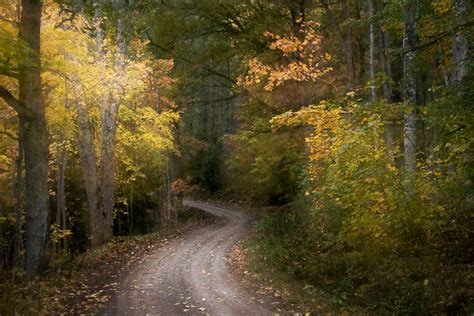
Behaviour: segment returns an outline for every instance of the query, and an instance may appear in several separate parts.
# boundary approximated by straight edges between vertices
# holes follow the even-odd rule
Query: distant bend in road
[[[222,218],[220,223],[199,229],[188,235],[171,242],[167,247],[158,251],[137,268],[131,272],[125,281],[121,291],[116,294],[106,314],[115,315],[223,315],[227,316],[238,315],[272,315],[272,312],[254,300],[238,283],[230,274],[226,262],[226,255],[235,243],[244,237],[250,228],[250,218],[245,212],[223,208],[207,203],[185,200],[184,204],[190,207],[196,208]]]

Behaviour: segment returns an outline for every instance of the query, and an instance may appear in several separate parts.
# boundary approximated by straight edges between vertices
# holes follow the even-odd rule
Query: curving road
[[[185,205],[205,211],[221,218],[218,224],[197,230],[188,235],[173,241],[150,257],[142,264],[130,273],[120,291],[114,297],[109,308],[105,314],[124,315],[273,315],[270,311],[260,304],[239,286],[238,282],[231,277],[228,270],[226,260],[226,254],[238,240],[242,239],[250,228],[250,217],[241,211],[226,209],[212,205],[207,203],[185,200]]]

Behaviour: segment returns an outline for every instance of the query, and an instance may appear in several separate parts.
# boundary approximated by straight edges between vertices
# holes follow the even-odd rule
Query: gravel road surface
[[[272,312],[259,303],[248,293],[240,287],[238,281],[231,276],[227,267],[226,256],[234,244],[245,236],[250,229],[251,218],[243,211],[219,207],[208,203],[185,200],[185,205],[205,211],[220,218],[217,224],[196,230],[190,234],[172,241],[164,248],[160,249],[130,273],[115,296],[104,314],[111,315],[223,315],[227,316],[236,315],[272,315]]]

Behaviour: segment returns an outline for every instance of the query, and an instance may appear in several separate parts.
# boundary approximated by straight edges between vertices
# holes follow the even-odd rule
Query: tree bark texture
[[[416,83],[415,62],[416,28],[416,10],[417,1],[407,0],[405,1],[404,20],[404,29],[403,48],[406,53],[403,58],[404,86],[404,100],[407,106],[407,110],[404,116],[404,141],[405,169],[409,175],[413,175],[416,171],[416,156],[417,140],[416,136],[417,131],[416,126]]]
[[[21,232],[22,218],[22,202],[23,162],[23,145],[21,139],[18,142],[18,156],[16,162],[16,171],[14,185],[13,195],[15,206],[15,220],[14,249],[12,261],[12,266],[18,265],[19,255],[23,245],[23,241]]]
[[[90,124],[90,120],[86,103],[84,99],[84,92],[80,89],[81,85],[79,81],[74,79],[72,90],[76,115],[75,120],[78,130],[76,137],[76,144],[78,151],[81,166],[89,213],[89,227],[90,242],[93,247],[101,244],[101,240],[100,236],[102,227],[102,220],[99,213],[98,198],[98,184],[97,159],[93,135]]]
[[[26,109],[19,115],[25,154],[26,186],[26,207],[27,211],[26,228],[26,263],[27,273],[30,278],[37,272],[44,254],[48,229],[49,204],[48,197],[48,141],[42,92],[40,61],[40,36],[42,1],[38,0],[22,0],[22,8],[20,28],[20,37],[30,48],[32,52],[27,65],[21,67],[19,79],[19,91],[20,101]]]
[[[459,30],[454,36],[452,54],[453,52],[453,65],[451,81],[453,86],[456,87],[462,82],[466,75],[468,70],[469,51],[469,47],[468,38],[463,30]],[[455,12],[455,16],[457,20],[462,21],[466,20],[468,15],[469,7],[469,0],[453,0],[453,8]]]
[[[349,11],[346,4],[343,0],[343,12],[345,20],[345,26],[344,30],[342,30],[333,11],[330,7],[326,0],[321,0],[321,4],[328,15],[334,26],[338,35],[344,50],[346,66],[347,74],[347,85],[349,90],[353,90],[355,82],[355,72],[352,42],[352,28],[350,22],[350,18]]]
[[[376,68],[375,61],[376,63],[375,56],[375,38],[374,5],[373,0],[368,0],[369,14],[369,57],[370,79],[370,99],[373,104],[376,100],[377,96],[376,94],[375,79]]]

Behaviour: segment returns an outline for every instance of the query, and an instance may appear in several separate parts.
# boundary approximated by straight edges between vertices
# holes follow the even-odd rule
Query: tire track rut
[[[214,215],[221,219],[217,224],[199,229],[186,236],[177,239],[171,242],[164,248],[160,249],[143,263],[132,271],[125,280],[120,290],[112,300],[107,311],[103,314],[110,315],[240,315],[272,315],[271,311],[254,300],[232,277],[227,266],[226,256],[236,242],[242,239],[250,230],[251,219],[245,212],[223,208],[208,203],[185,200],[184,205],[199,209]]]

